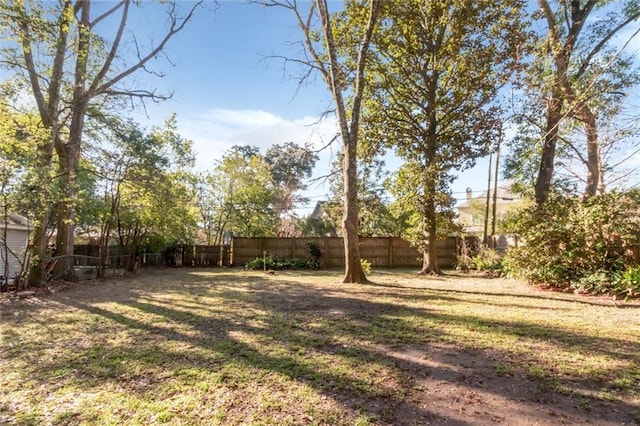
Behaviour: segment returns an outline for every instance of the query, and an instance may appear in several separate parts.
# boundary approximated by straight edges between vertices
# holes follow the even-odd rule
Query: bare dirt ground
[[[607,425],[640,424],[640,304],[538,290],[513,281],[453,276],[431,278],[393,271],[374,273],[372,285],[359,286],[338,284],[340,273],[277,273],[273,276],[243,271],[165,270],[122,281],[101,281],[59,285],[25,298],[3,296],[0,304],[3,334],[0,362],[3,372],[25,369],[14,381],[5,378],[1,385],[7,392],[0,410],[0,424],[100,424],[105,418],[80,411],[63,417],[29,416],[24,412],[45,412],[54,395],[27,380],[41,353],[20,353],[7,339],[30,340],[30,334],[19,335],[28,324],[48,317],[51,337],[32,337],[52,351],[65,340],[54,331],[56,322],[72,321],[71,314],[96,315],[118,323],[118,333],[127,333],[133,327],[171,342],[187,340],[191,347],[224,354],[225,363],[238,359],[266,374],[258,380],[243,376],[221,381],[215,397],[218,416],[201,414],[202,406],[166,418],[168,424],[339,424],[412,425],[424,424],[477,425],[494,424],[525,425],[589,424]],[[135,307],[165,318],[146,325],[144,318],[117,309]],[[271,393],[279,394],[282,404],[271,407],[256,403]],[[129,413],[113,419],[141,424],[146,423]],[[85,344],[87,350],[96,350],[102,338],[94,336]],[[127,411],[119,401],[107,403],[107,409]],[[167,368],[184,361],[158,359]],[[205,318],[205,314],[194,311],[216,310],[215,316]],[[84,389],[72,381],[71,395]],[[227,393],[224,402],[219,397],[222,387]],[[41,377],[51,382],[54,376],[47,373]],[[178,325],[187,337],[177,336]],[[23,355],[25,363],[16,361],[16,355]],[[159,330],[175,323],[176,329]],[[28,402],[10,402],[19,397]],[[295,390],[304,384],[305,392]],[[192,336],[185,325],[195,330]]]

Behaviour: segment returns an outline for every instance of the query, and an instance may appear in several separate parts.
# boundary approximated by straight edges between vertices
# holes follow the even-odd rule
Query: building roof
[[[511,192],[510,191],[510,185],[497,186],[497,203],[510,203],[519,200],[519,197]],[[457,206],[458,209],[466,209],[470,208],[472,203],[479,201],[485,202],[487,198],[487,191],[484,191],[477,196],[473,196],[469,197],[471,193],[467,191],[467,199],[462,203]],[[491,189],[490,194],[490,200],[493,201],[493,189]]]
[[[30,231],[31,227],[28,218],[15,214],[8,214],[5,222],[5,218],[0,218],[0,227],[9,229]]]

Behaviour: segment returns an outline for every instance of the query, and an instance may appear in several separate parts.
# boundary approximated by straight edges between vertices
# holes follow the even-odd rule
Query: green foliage
[[[275,257],[270,255],[265,257],[257,257],[245,264],[245,269],[256,270],[266,269],[269,270],[308,270],[310,269],[315,270],[320,268],[320,262],[319,260],[322,255],[319,245],[314,242],[308,242],[305,246],[309,255],[309,259],[291,258],[285,258]]]
[[[323,237],[329,234],[335,234],[335,227],[328,218],[326,219],[308,216],[302,218],[298,218],[296,222],[296,229],[300,237]]]
[[[242,147],[236,146],[227,152],[211,174],[207,183],[213,204],[209,208],[213,211],[218,232],[229,231],[238,236],[255,237],[271,236],[275,235],[275,227],[278,219],[273,204],[274,197],[276,193],[272,178],[271,167],[259,153],[257,148],[246,146]]]
[[[398,0],[383,2],[385,18],[374,36],[376,57],[367,76],[369,92],[363,110],[363,141],[368,151],[377,152],[383,149],[392,149],[404,162],[392,186],[392,193],[397,202],[395,213],[411,214],[407,219],[410,225],[403,235],[422,251],[433,240],[450,232],[454,214],[450,186],[457,172],[474,166],[477,158],[487,155],[499,135],[501,111],[496,99],[501,88],[519,69],[519,52],[526,38],[523,2],[518,0],[502,0],[495,2],[475,2],[473,8],[463,1],[438,1]],[[437,258],[431,258],[424,266],[437,272]]]
[[[420,164],[409,162],[405,162],[396,173],[390,185],[390,192],[396,200],[390,205],[390,210],[394,216],[401,220],[404,224],[401,235],[404,239],[408,241],[422,253],[426,247],[425,232],[433,223],[435,230],[436,238],[444,238],[458,230],[455,222],[454,200],[451,196],[448,186],[451,180],[444,176],[437,182],[432,181],[433,186],[428,189],[419,184],[416,188],[416,183],[423,179],[425,172]]]
[[[389,204],[386,200],[387,196],[387,190],[386,185],[388,174],[384,169],[384,162],[377,159],[368,158],[359,160],[357,174],[358,229],[359,235],[368,236],[397,236],[401,234],[403,229],[403,219],[393,216]],[[334,171],[330,179],[331,198],[324,206],[329,217],[335,228],[339,228],[343,218],[344,207],[343,203],[344,191],[344,185],[343,178],[340,172],[343,155],[339,154],[332,166]]]
[[[570,286],[578,293],[599,294],[609,293],[613,285],[613,279],[612,274],[607,271],[598,270],[581,277]]]
[[[361,266],[365,274],[368,275],[371,273],[371,269],[372,265],[371,262],[363,258],[361,258],[360,261]]]
[[[163,127],[155,127],[147,131],[132,121],[123,121],[118,118],[105,117],[101,134],[94,134],[93,149],[87,151],[87,162],[84,168],[88,171],[80,175],[81,194],[85,195],[78,203],[80,225],[88,231],[98,230],[103,244],[107,246],[114,231],[124,253],[135,253],[142,245],[158,250],[171,243],[193,240],[196,226],[196,213],[192,205],[191,193],[188,189],[189,175],[184,169],[192,164],[191,142],[178,134],[174,116],[168,119]],[[103,177],[96,181],[95,176]]]
[[[270,256],[266,256],[266,258],[261,257],[257,257],[245,264],[245,269],[256,270],[262,270],[263,268],[267,270],[297,270],[304,269],[311,270],[318,269],[318,263],[312,259],[304,259],[294,258],[288,259]]]
[[[629,191],[624,193],[611,193],[582,200],[574,197],[554,196],[541,207],[529,207],[518,213],[509,225],[511,230],[521,235],[526,244],[510,250],[503,261],[504,271],[511,275],[538,284],[543,284],[562,289],[574,288],[580,291],[601,292],[611,287],[616,274],[622,273],[632,262],[631,247],[638,242],[640,191]]]
[[[322,255],[322,252],[318,244],[314,242],[308,242],[305,246],[308,252],[311,259],[318,265],[319,265],[319,260]]]
[[[280,236],[288,234],[289,225],[294,217],[293,212],[294,208],[301,203],[305,203],[309,200],[298,193],[308,187],[304,181],[312,176],[313,168],[318,158],[311,146],[300,146],[292,142],[288,142],[282,145],[274,145],[266,151],[264,159],[270,167],[274,189],[274,194],[272,202],[275,213],[279,220],[276,233]]]
[[[634,267],[629,267],[620,273],[618,273],[613,281],[613,287],[612,291],[618,294],[623,294],[627,297],[636,297],[640,296],[640,266],[636,266]]]
[[[471,259],[472,263],[478,271],[488,271],[495,272],[500,270],[502,266],[501,263],[501,258],[499,254],[493,249],[487,247],[483,245],[481,245],[477,254],[474,255]]]

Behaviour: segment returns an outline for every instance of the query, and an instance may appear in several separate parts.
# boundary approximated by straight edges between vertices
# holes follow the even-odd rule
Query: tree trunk
[[[562,116],[562,98],[555,93],[547,104],[547,118],[545,130],[544,141],[538,174],[535,186],[535,201],[537,206],[540,207],[547,201],[550,191],[554,168],[555,155],[559,126]]]
[[[437,247],[436,248],[437,238],[437,215],[435,203],[435,196],[428,196],[424,208],[423,219],[422,223],[424,243],[423,256],[423,265],[420,274],[441,275],[442,272],[438,264]],[[431,194],[435,195],[435,187],[431,188],[427,188],[427,194]]]
[[[583,122],[586,134],[587,148],[587,177],[585,191],[585,196],[595,196],[600,190],[604,192],[604,186],[601,174],[601,161],[600,148],[598,140],[598,135],[595,115],[587,105],[583,103],[580,106],[580,115]]]
[[[315,59],[316,63],[321,65],[324,79],[332,93],[336,109],[336,114],[342,140],[344,155],[343,162],[344,200],[343,232],[345,252],[345,273],[343,283],[364,283],[368,282],[361,265],[359,247],[357,197],[357,177],[356,162],[360,112],[364,83],[364,73],[367,55],[378,12],[379,1],[371,0],[369,7],[369,17],[365,33],[359,48],[356,64],[356,73],[350,121],[347,116],[347,106],[342,93],[343,78],[341,74],[337,48],[334,41],[327,0],[316,0],[315,4],[318,9],[328,60],[328,68],[323,65],[324,60],[319,57],[312,46],[312,38],[307,28],[306,35],[308,49]]]
[[[357,190],[357,174],[356,147],[355,143],[343,143],[344,152],[343,167],[344,197],[345,197],[343,223],[343,232],[345,252],[345,274],[343,279],[343,283],[368,283],[360,261],[360,251],[358,229]],[[346,135],[342,135],[344,140]]]
[[[58,153],[61,171],[60,182],[60,200],[58,203],[58,214],[56,244],[56,252],[58,256],[62,256],[58,261],[54,269],[54,275],[59,276],[65,279],[73,279],[73,273],[74,235],[76,218],[75,209],[75,203],[77,195],[77,174],[78,158],[70,144],[62,146],[58,149]]]
[[[47,231],[50,214],[50,209],[48,202],[50,195],[50,188],[49,179],[47,175],[52,166],[53,145],[52,141],[42,145],[38,150],[39,159],[38,163],[40,167],[38,180],[41,184],[44,191],[40,192],[35,208],[36,212],[35,224],[32,234],[31,265],[29,272],[27,285],[35,286],[39,286],[46,281],[45,260],[47,257],[47,248],[48,244]],[[52,140],[56,136],[52,135]]]
[[[36,287],[42,285],[46,280],[45,264],[44,261],[47,255],[47,230],[46,225],[49,218],[49,213],[47,210],[36,219],[36,224],[32,232],[32,247],[31,254],[32,260],[29,272],[27,285]]]

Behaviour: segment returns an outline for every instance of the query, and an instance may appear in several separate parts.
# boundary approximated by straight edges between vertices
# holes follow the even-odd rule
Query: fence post
[[[295,258],[296,256],[296,250],[297,246],[296,241],[296,237],[293,237],[292,246],[292,250],[290,258]]]

